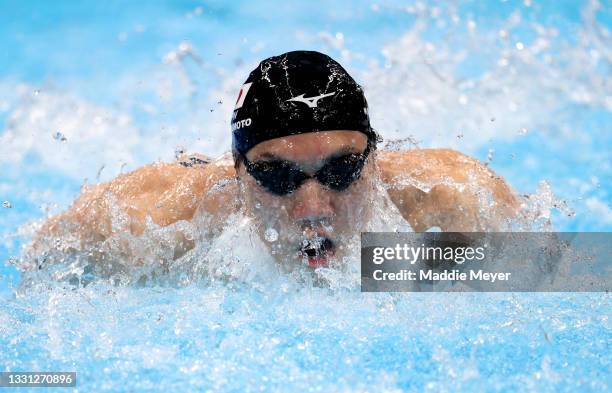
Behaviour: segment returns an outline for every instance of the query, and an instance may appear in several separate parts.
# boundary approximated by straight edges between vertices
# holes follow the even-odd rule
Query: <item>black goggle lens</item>
[[[258,184],[275,194],[281,196],[289,194],[295,191],[305,181],[310,178],[314,178],[322,184],[331,189],[338,191],[342,191],[348,188],[353,182],[359,178],[369,152],[369,147],[362,153],[354,153],[332,158],[312,176],[305,173],[294,163],[287,161],[279,160],[250,162],[244,158],[246,168],[248,173],[255,178]]]
[[[334,190],[338,191],[342,191],[348,188],[360,175],[365,162],[365,158],[363,154],[350,154],[334,158],[332,159],[316,173],[314,177],[321,183]]]
[[[301,171],[297,166],[285,161],[257,161],[257,162],[247,162],[247,170],[256,180],[259,184],[271,192],[277,195],[285,195],[294,191],[309,177]]]

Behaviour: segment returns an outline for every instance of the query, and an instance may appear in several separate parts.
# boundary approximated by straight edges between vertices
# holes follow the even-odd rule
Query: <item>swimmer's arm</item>
[[[466,232],[503,230],[508,220],[518,216],[519,204],[517,197],[504,180],[480,162],[458,152],[447,149],[424,149],[398,152],[379,152],[379,162],[384,182],[390,186],[388,194],[415,231],[424,231],[432,227],[439,227],[444,231]]]
[[[105,201],[102,197],[108,188],[108,182],[94,186],[84,187],[81,194],[67,211],[53,216],[44,221],[34,235],[33,239],[26,251],[31,255],[36,256],[54,246],[55,240],[62,239],[70,239],[74,247],[81,247],[86,243],[104,240],[110,233],[111,225]]]
[[[213,164],[188,168],[176,163],[156,163],[138,169],[127,174],[121,175],[109,182],[86,188],[70,208],[65,212],[51,218],[45,222],[35,236],[30,249],[35,254],[47,246],[52,239],[69,236],[80,241],[80,248],[85,249],[87,245],[105,240],[117,231],[128,231],[134,235],[141,235],[145,228],[147,216],[158,226],[170,225],[180,220],[191,220],[197,208],[202,209],[211,214],[215,214],[223,210],[223,204],[216,198],[205,198],[207,192],[214,184],[233,175],[233,168],[229,165]]]

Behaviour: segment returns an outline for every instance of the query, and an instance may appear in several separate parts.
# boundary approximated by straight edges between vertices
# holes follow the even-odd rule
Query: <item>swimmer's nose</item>
[[[323,186],[315,180],[309,180],[304,183],[295,191],[293,196],[294,204],[292,210],[292,218],[295,220],[299,220],[311,217],[328,217],[334,214],[329,193]]]

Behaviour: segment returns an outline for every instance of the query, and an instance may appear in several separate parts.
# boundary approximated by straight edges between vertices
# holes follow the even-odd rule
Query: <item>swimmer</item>
[[[86,189],[67,211],[49,219],[34,238],[32,250],[66,230],[79,239],[82,249],[113,236],[112,210],[118,208],[126,215],[128,231],[135,236],[142,235],[147,218],[160,226],[167,226],[182,220],[192,221],[196,215],[207,215],[209,226],[223,226],[229,216],[239,210],[253,219],[262,241],[271,227],[278,238],[265,243],[278,261],[304,264],[313,268],[326,266],[346,253],[341,240],[360,231],[362,222],[369,220],[377,213],[371,208],[379,198],[387,198],[413,230],[422,232],[436,226],[443,231],[501,231],[507,222],[518,215],[519,204],[516,196],[503,179],[477,160],[449,149],[414,149],[403,151],[378,150],[379,137],[370,124],[367,104],[363,90],[339,63],[322,53],[311,51],[294,51],[263,60],[250,74],[238,93],[231,123],[232,137],[232,160],[227,155],[215,160],[202,156],[186,156],[174,163],[155,163]],[[174,253],[178,257],[195,246],[193,239],[184,239]]]

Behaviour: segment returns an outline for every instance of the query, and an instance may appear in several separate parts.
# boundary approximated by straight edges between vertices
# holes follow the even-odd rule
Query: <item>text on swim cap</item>
[[[240,129],[244,127],[250,126],[252,122],[251,118],[246,118],[248,119],[245,119],[234,122],[231,124],[232,130],[233,131]]]

